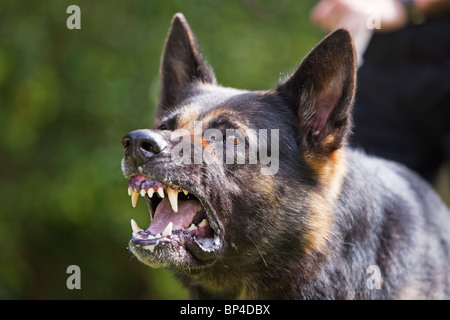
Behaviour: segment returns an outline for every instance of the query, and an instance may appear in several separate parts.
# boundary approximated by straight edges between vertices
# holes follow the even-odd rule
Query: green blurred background
[[[177,12],[184,13],[195,33],[206,57],[215,70],[218,80],[223,85],[249,89],[267,89],[275,86],[280,75],[289,73],[324,34],[309,22],[309,12],[315,1],[266,0],[228,1],[196,0],[183,1],[125,0],[46,1],[0,0],[0,290],[0,299],[175,299],[187,297],[186,291],[166,271],[150,269],[136,260],[126,248],[131,234],[130,219],[134,218],[142,227],[150,221],[143,201],[133,210],[127,192],[127,183],[121,174],[120,163],[123,152],[121,145],[122,136],[132,130],[151,126],[159,84],[159,59],[172,16]],[[69,30],[66,26],[67,6],[77,4],[81,10],[81,30]],[[66,288],[67,267],[74,264],[81,268],[81,290],[70,290]]]
[[[88,0],[80,1],[48,0],[42,1],[0,0],[0,299],[174,299],[187,298],[187,291],[165,271],[151,269],[137,261],[126,248],[131,234],[130,219],[134,218],[142,227],[149,223],[146,207],[141,200],[133,210],[127,191],[127,183],[120,170],[120,162],[123,152],[120,141],[123,135],[134,129],[150,127],[157,100],[160,55],[173,13],[183,12],[191,25],[207,59],[214,68],[219,82],[224,85],[248,89],[267,89],[275,86],[280,77],[292,71],[304,55],[325,35],[309,22],[309,12],[316,0],[241,0],[223,1],[201,0],[178,1],[134,0]],[[66,28],[67,6],[75,4],[81,8],[81,30],[70,30]],[[68,265],[78,265],[81,269],[81,290],[69,290],[66,286]]]

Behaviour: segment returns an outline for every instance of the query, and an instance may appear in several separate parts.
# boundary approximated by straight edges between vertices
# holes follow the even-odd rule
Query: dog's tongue
[[[168,198],[164,198],[159,204],[156,209],[153,220],[148,229],[153,235],[162,234],[167,225],[171,222],[173,223],[172,230],[177,230],[186,229],[189,227],[197,213],[202,210],[202,206],[199,201],[195,200],[191,200],[179,201],[178,206],[178,212],[174,212],[172,209]]]

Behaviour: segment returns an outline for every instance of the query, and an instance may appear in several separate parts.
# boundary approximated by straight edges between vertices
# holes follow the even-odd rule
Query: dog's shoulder
[[[414,214],[432,216],[448,213],[448,210],[443,202],[430,185],[417,174],[405,166],[396,162],[370,155],[361,150],[347,149],[347,158],[349,171],[346,178],[347,190],[350,185],[359,189],[362,198],[371,198],[373,203],[384,207],[397,206],[410,214]]]
[[[450,242],[450,213],[448,209],[429,184],[403,165],[391,161],[368,155],[358,150],[348,150],[347,158],[348,170],[343,182],[340,196],[335,204],[336,222],[338,226],[337,234],[345,236],[340,241],[340,255],[337,259],[344,262],[336,265],[353,265],[352,274],[347,269],[340,272],[348,282],[365,284],[359,288],[353,285],[355,291],[336,293],[355,298],[383,297],[400,298],[444,298],[435,294],[442,294],[443,288],[450,280],[450,275],[443,272],[450,261],[450,248],[445,244]],[[380,272],[383,285],[381,290],[370,290],[365,286],[366,272],[370,266],[375,266]],[[410,295],[412,291],[421,293],[421,296]],[[360,271],[358,280],[358,273],[353,272],[359,265]]]

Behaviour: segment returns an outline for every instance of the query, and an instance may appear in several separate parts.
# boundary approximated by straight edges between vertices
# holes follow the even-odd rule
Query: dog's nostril
[[[143,141],[140,146],[141,149],[147,152],[152,153],[158,153],[159,151],[157,147],[157,146],[154,145],[156,144],[148,141]]]
[[[167,143],[163,137],[157,132],[152,130],[144,129],[133,131],[123,137],[122,144],[125,149],[125,157],[131,159],[133,158],[140,163],[147,161],[151,157],[153,157],[160,153],[167,147]]]
[[[131,145],[131,139],[127,137],[125,137],[124,139],[123,137],[122,144],[123,148],[128,149]]]

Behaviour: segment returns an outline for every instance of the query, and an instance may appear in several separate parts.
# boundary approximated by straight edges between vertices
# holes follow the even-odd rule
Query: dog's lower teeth
[[[191,224],[187,230],[190,231],[194,231],[198,229],[198,228],[195,224]]]
[[[146,250],[149,250],[150,252],[154,252],[154,250],[157,244],[153,244],[155,245],[149,245],[141,247]]]
[[[167,236],[171,234],[172,233],[173,223],[174,222],[169,222],[165,229],[164,230],[162,234],[162,236]]]
[[[131,219],[132,237],[137,241],[136,246],[140,247],[153,253],[161,240],[160,238],[171,237],[171,239],[181,232],[191,232],[191,235],[196,236],[195,232],[201,228],[209,226],[209,221],[205,218],[200,221],[200,223],[191,223],[188,228],[181,228],[181,230],[176,229],[174,235],[173,232],[174,222],[170,221],[161,233],[154,235],[147,231],[140,228],[134,219]],[[160,198],[164,198],[166,194],[173,212],[178,212],[178,193],[183,192],[186,197],[189,193],[188,190],[177,187],[153,183],[152,187],[148,185],[151,183],[144,184],[140,183],[138,188],[134,188],[131,186],[128,187],[128,193],[131,197],[132,206],[136,208],[139,196],[145,197],[146,195],[151,199],[156,193]],[[149,242],[153,242],[153,244],[143,245],[139,241]],[[153,221],[152,213],[150,213],[150,221]]]
[[[133,233],[138,233],[139,231],[143,231],[142,230],[134,220],[135,219],[131,219],[131,225]]]
[[[209,225],[208,221],[205,219],[203,219],[198,226],[199,227],[205,227]]]

